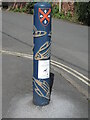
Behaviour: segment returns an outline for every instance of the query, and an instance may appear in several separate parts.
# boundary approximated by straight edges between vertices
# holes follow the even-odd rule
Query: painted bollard
[[[34,22],[33,29],[33,41],[34,45],[33,52],[33,102],[35,105],[42,106],[49,104],[50,98],[50,52],[51,48],[50,50],[51,42],[51,6],[50,4],[45,2],[40,2],[42,3],[36,3],[34,6],[34,19],[33,24]]]

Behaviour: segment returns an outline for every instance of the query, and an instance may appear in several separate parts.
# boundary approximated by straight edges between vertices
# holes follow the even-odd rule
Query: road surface
[[[64,62],[69,65],[73,65],[71,66],[74,67],[78,70],[82,72],[86,75],[87,75],[88,67],[88,28],[87,26],[83,26],[69,23],[61,21],[57,19],[53,19],[52,22],[52,55],[53,57],[58,59]],[[17,13],[17,14],[10,12],[12,13],[9,13],[3,12],[3,19],[2,17],[3,23],[3,35],[5,35],[5,37],[9,36],[16,39],[17,40],[19,44],[15,43],[15,45],[13,46],[10,41],[11,40],[7,40],[7,42],[10,42],[10,46],[9,48],[10,50],[12,46],[15,50],[19,51],[18,50],[22,52],[31,53],[30,49],[28,49],[29,47],[33,45],[32,36],[32,27],[33,29],[32,22],[32,16],[30,15],[26,15]],[[4,44],[4,41],[3,43],[3,47],[7,47],[7,44]],[[23,49],[24,45],[26,48],[26,50],[24,52]],[[21,49],[19,46],[21,44],[23,45]],[[15,46],[15,48],[13,47]]]
[[[51,118],[49,117],[56,118],[87,118],[88,116],[88,100],[62,76],[61,75],[60,71],[58,70],[60,72],[57,72],[56,68],[52,66],[51,72],[54,74],[54,83],[52,92],[51,101],[49,105],[45,107],[40,108],[33,105],[32,100],[32,60],[27,58],[21,57],[16,57],[19,55],[12,55],[5,53],[7,54],[3,54],[2,61],[2,70],[3,74],[2,77],[3,81],[2,85],[3,101],[3,117],[7,117],[28,118],[32,117]],[[87,70],[88,64],[87,60],[88,52],[88,31],[87,33],[88,28],[85,26],[78,25],[65,22],[61,21],[62,20],[53,19],[53,25],[52,46],[52,59],[66,64],[67,65],[81,72],[85,75],[87,76]],[[3,11],[2,18],[2,44],[3,50],[20,53],[32,54],[32,48],[33,44],[32,37],[32,16],[30,15],[23,14]],[[47,112],[50,111],[50,113]]]

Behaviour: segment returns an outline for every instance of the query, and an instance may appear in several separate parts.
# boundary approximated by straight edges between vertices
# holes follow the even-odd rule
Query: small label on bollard
[[[39,60],[38,63],[38,79],[46,79],[50,77],[50,60]]]

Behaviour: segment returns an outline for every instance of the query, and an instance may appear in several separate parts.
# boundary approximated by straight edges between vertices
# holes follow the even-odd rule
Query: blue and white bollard
[[[45,2],[40,2],[42,3],[36,3],[34,6],[34,18],[33,35],[33,40],[34,44],[33,53],[33,102],[35,105],[42,106],[49,104],[50,98],[50,56],[51,48],[50,50],[51,42],[51,6],[50,4]]]

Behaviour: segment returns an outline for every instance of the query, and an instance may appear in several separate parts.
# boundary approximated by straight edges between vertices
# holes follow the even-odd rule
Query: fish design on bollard
[[[38,95],[47,99],[50,99],[50,96],[49,98],[50,94],[50,89],[49,84],[45,81],[41,81],[34,78],[33,77],[33,81],[35,86],[35,91]]]
[[[41,46],[39,50],[35,55],[35,60],[48,59],[50,56],[50,47],[51,43],[50,42],[46,42],[45,44]]]
[[[42,31],[38,30],[37,29],[34,25],[33,27],[33,37],[40,37],[46,35],[48,33],[46,31]]]

